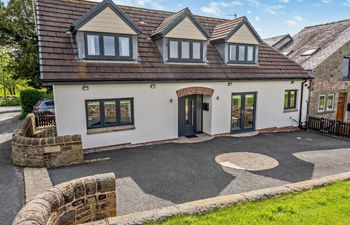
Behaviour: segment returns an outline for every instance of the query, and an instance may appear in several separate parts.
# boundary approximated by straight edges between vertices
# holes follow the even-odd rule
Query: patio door
[[[232,106],[231,111],[231,131],[235,132],[236,131],[254,130],[255,129],[255,125],[256,103],[256,94],[255,92],[253,93],[234,93],[232,96],[231,102]]]

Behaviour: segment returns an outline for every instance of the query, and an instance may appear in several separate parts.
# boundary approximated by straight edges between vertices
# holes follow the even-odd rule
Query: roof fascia
[[[111,0],[105,0],[98,4],[92,9],[86,13],[78,20],[74,22],[71,26],[71,31],[75,32],[101,12],[108,7],[109,7],[125,22],[138,34],[142,32],[139,26],[135,23],[132,20],[124,11]]]

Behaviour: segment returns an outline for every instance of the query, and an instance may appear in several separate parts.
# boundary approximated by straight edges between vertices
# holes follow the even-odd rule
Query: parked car
[[[48,113],[53,114],[55,113],[54,106],[54,101],[52,100],[40,100],[34,105],[33,110],[34,114],[44,113]]]

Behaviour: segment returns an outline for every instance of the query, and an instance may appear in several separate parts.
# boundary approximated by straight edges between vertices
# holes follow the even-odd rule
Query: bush
[[[29,89],[22,91],[20,94],[20,101],[23,113],[31,113],[35,104],[40,100],[44,98],[43,93],[38,90],[34,89]]]
[[[0,97],[0,106],[19,106],[20,104],[20,100],[18,96],[8,96],[6,99],[2,97]]]

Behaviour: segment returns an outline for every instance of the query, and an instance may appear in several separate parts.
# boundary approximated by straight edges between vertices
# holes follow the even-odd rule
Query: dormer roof
[[[86,13],[71,25],[70,29],[73,33],[80,29],[100,14],[106,10],[110,11],[106,13],[115,13],[118,18],[119,20],[119,18],[138,35],[141,31],[141,30],[137,24],[133,22],[133,20],[117,5],[112,1],[114,0],[104,0],[100,3],[99,3],[94,7]]]
[[[171,15],[165,18],[156,29],[152,32],[151,37],[154,39],[158,39],[164,37],[175,28],[182,22],[187,19],[189,19],[192,23],[202,34],[206,39],[210,39],[210,35],[208,32],[201,24],[191,12],[187,7],[178,12]]]
[[[261,38],[249,22],[247,18],[243,16],[227,22],[216,25],[216,26],[213,31],[212,38],[211,36],[211,41],[216,42],[226,42],[237,32],[241,29],[241,28],[246,27],[256,40],[259,43],[263,42]]]

